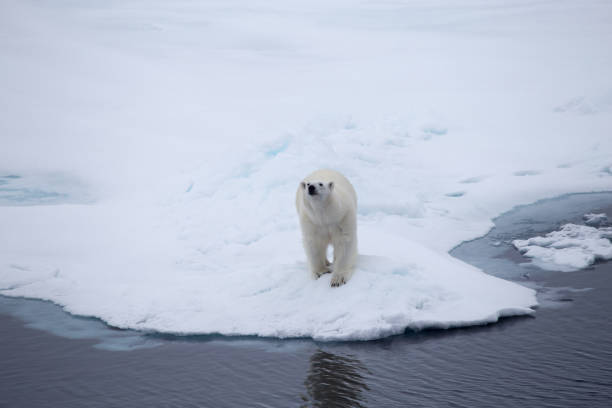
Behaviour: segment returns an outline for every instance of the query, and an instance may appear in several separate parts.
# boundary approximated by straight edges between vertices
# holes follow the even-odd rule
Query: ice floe
[[[603,213],[588,213],[590,214],[585,214],[583,217],[585,224],[596,227],[607,224],[608,221],[607,214]]]
[[[514,240],[513,245],[525,256],[531,258],[534,264],[544,269],[550,270],[571,271],[582,269],[591,265],[598,260],[607,260],[612,259],[612,228],[608,227],[597,228],[589,226],[569,223],[562,226],[560,230],[551,232],[543,236],[539,236],[523,240]]]
[[[96,316],[117,327],[185,334],[253,335],[284,338],[309,337],[320,340],[367,340],[402,333],[407,329],[444,328],[495,322],[499,317],[533,313],[531,307],[537,303],[533,290],[491,276],[446,254],[442,254],[400,237],[384,233],[372,226],[362,228],[361,254],[356,272],[350,283],[339,288],[331,288],[328,274],[315,281],[310,278],[294,233],[275,233],[238,251],[232,250],[232,258],[222,256],[223,261],[188,273],[166,270],[150,264],[145,271],[131,270],[112,271],[113,263],[100,257],[93,270],[86,271],[77,263],[64,262],[62,271],[31,267],[39,273],[39,279],[24,281],[20,279],[22,268],[0,275],[4,284],[12,284],[1,292],[6,295],[50,299],[65,306],[66,310],[74,314]],[[282,255],[268,255],[279,248],[292,249]]]
[[[572,100],[575,95],[591,95],[590,88],[609,89],[609,56],[605,42],[592,42],[610,35],[607,3],[593,2],[587,7],[518,1],[492,7],[485,1],[470,2],[465,8],[450,0],[435,3],[356,2],[343,0],[296,2],[277,1],[177,2],[159,0],[120,2],[41,2],[26,0],[0,4],[0,250],[0,294],[50,299],[72,313],[98,317],[117,327],[166,332],[336,339],[371,339],[412,329],[492,323],[504,315],[532,313],[535,291],[488,275],[447,255],[454,245],[487,233],[495,216],[517,205],[570,192],[610,190],[611,122],[608,97]],[[349,178],[359,193],[359,269],[348,285],[333,290],[326,277],[314,282],[308,276],[294,205],[295,190],[302,177],[320,167],[336,168]]]

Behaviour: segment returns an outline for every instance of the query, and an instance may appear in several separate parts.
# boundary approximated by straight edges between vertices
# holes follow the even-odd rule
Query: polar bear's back
[[[334,188],[344,196],[350,197],[356,206],[357,202],[357,197],[355,189],[346,177],[337,171],[329,169],[319,169],[307,176],[304,180],[306,182],[323,182],[325,183],[334,182]]]

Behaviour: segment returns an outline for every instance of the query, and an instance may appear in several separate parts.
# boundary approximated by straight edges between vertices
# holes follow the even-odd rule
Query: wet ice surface
[[[1,403],[43,407],[51,400],[65,407],[141,406],[144,401],[153,407],[171,404],[229,407],[249,405],[351,407],[401,406],[516,407],[528,406],[607,407],[612,396],[612,374],[609,369],[612,344],[609,334],[612,330],[612,262],[597,263],[587,269],[572,273],[543,270],[532,265],[511,245],[512,240],[550,232],[569,222],[578,222],[586,211],[611,211],[612,193],[571,195],[518,208],[496,219],[494,229],[484,237],[462,244],[452,251],[453,255],[477,265],[486,271],[536,288],[541,305],[534,317],[507,318],[494,325],[452,330],[426,330],[369,342],[316,342],[308,340],[264,340],[251,337],[187,336],[112,330],[97,320],[74,318],[48,302],[3,298],[0,302],[0,359],[4,362],[0,377]]]

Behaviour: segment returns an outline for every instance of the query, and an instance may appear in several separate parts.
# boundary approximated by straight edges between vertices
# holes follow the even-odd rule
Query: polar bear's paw
[[[346,283],[345,277],[342,275],[338,275],[334,274],[331,278],[331,287],[338,287]]]

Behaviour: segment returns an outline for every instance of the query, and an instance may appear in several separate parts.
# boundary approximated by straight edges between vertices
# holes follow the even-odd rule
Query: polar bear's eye
[[[324,185],[322,183],[318,183],[320,184],[318,185],[322,187]]]

